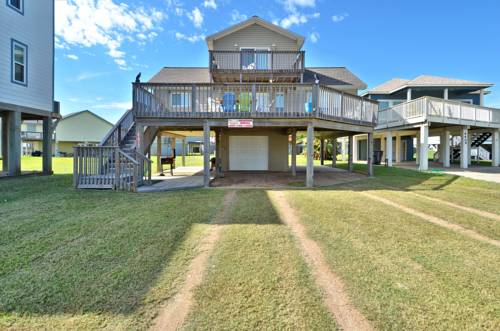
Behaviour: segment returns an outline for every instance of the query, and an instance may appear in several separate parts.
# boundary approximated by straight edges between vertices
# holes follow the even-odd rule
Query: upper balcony
[[[152,83],[133,83],[133,113],[136,118],[153,119],[233,119],[241,118],[248,119],[258,118],[263,119],[302,119],[306,118],[326,120],[373,127],[377,122],[378,102],[336,90],[326,86],[311,84],[283,84],[279,83],[256,84],[242,83],[222,84],[218,83],[208,84],[174,84]]]
[[[215,82],[268,82],[271,80],[274,82],[298,82],[305,69],[305,51],[282,51],[270,50],[248,49],[243,49],[239,51],[215,50],[209,51],[209,67],[212,77]]]
[[[441,126],[460,125],[473,127],[500,128],[500,109],[479,106],[452,100],[448,100],[426,96],[399,104],[391,108],[385,109],[380,111],[377,129],[399,128],[416,125],[427,122],[431,123],[435,126]]]

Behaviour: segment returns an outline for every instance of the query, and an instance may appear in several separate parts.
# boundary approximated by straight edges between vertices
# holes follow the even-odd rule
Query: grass
[[[281,223],[267,196],[266,192],[258,190],[238,191],[237,200],[232,207],[231,223],[227,226],[210,263],[207,280],[196,293],[196,306],[190,316],[186,329],[201,330],[254,330],[258,329],[289,330],[319,330],[336,329],[336,325],[322,304],[322,299],[302,258],[287,228]]]
[[[434,329],[438,330],[463,329],[498,329],[500,323],[499,310],[500,282],[498,276],[500,268],[500,256],[497,248],[468,238],[425,222],[401,211],[388,208],[362,196],[357,192],[345,190],[321,191],[321,199],[316,198],[319,192],[303,191],[289,192],[288,196],[293,206],[297,208],[312,238],[321,245],[330,264],[344,280],[354,302],[379,329]]]
[[[0,202],[2,234],[0,240],[0,328],[16,328],[36,329],[41,326],[46,329],[144,329],[156,311],[159,303],[174,294],[176,283],[183,273],[207,224],[219,209],[224,192],[200,190],[163,194],[131,194],[108,191],[78,191],[71,188],[71,178],[67,176],[7,179],[0,181]]]
[[[92,190],[82,191],[71,189],[71,175],[0,179],[0,329],[76,329],[143,330],[149,327],[160,306],[178,290],[191,260],[198,252],[198,244],[222,206],[225,190],[201,190],[140,194]],[[334,186],[330,189],[302,190],[290,188],[285,195],[296,209],[311,238],[318,242],[332,268],[343,280],[354,303],[378,329],[500,329],[500,256],[498,248],[482,243],[371,200],[358,192],[366,191],[468,228],[494,239],[500,239],[500,225],[496,222],[429,201],[418,195],[424,195],[466,206],[500,214],[500,185],[461,177],[376,166],[374,178]],[[221,237],[209,262],[205,280],[195,293],[195,302],[184,328],[190,329],[337,329],[336,325],[323,305],[321,295],[289,229],[281,223],[266,191],[257,189],[238,192]],[[356,164],[355,171],[366,172],[366,165]],[[61,162],[55,169],[65,171]]]

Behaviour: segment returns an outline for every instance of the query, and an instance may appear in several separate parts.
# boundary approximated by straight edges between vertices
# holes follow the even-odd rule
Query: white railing
[[[500,126],[500,109],[491,108],[468,104],[459,101],[447,100],[431,97],[424,97],[397,105],[391,108],[379,111],[379,115],[378,124],[379,128],[400,126],[407,124],[414,124],[428,120],[436,122],[455,124],[473,125]]]
[[[338,91],[329,87],[311,84],[252,84],[248,83],[240,84],[158,84],[142,83],[134,85],[134,113],[137,117],[198,118],[236,118],[240,117],[259,118],[288,118],[315,117],[373,125],[376,121],[378,110],[378,102]]]

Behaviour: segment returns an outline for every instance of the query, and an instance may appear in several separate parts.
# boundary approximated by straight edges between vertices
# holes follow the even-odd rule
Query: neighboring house
[[[58,105],[54,101],[54,0],[46,0],[28,1],[22,0],[5,0],[0,3],[0,103],[2,175],[19,175],[21,171],[21,122],[27,120],[39,120],[43,122],[43,150],[48,151],[52,150],[51,142],[53,119],[59,118]],[[43,172],[47,174],[52,173],[52,166],[51,153],[43,153]]]
[[[366,133],[371,139],[378,110],[378,103],[356,95],[358,90],[366,88],[365,84],[345,67],[332,67],[310,68],[305,65],[304,37],[255,16],[247,20],[207,37],[208,55],[209,60],[208,67],[162,68],[150,81],[133,83],[133,109],[126,113],[115,126],[103,144],[120,148],[119,153],[110,148],[107,155],[95,154],[90,148],[81,148],[76,162],[85,162],[86,155],[97,155],[96,163],[100,164],[116,155],[121,157],[115,161],[128,163],[129,167],[109,167],[109,173],[98,167],[99,173],[84,173],[83,169],[77,168],[75,174],[75,187],[101,187],[133,189],[144,182],[143,164],[154,140],[163,135],[183,139],[189,136],[201,135],[205,146],[209,144],[211,137],[215,140],[217,169],[215,177],[226,171],[290,171],[293,176],[296,172],[296,153],[292,153],[292,162],[288,163],[289,135],[294,146],[297,131],[307,133],[307,145],[312,146],[314,137],[323,140],[327,138],[348,137],[351,142],[354,135]],[[307,153],[306,184],[309,188],[314,185],[313,151]],[[209,149],[204,149],[204,185],[209,186],[210,180]],[[124,171],[136,168],[138,162],[139,173]],[[352,149],[348,168],[352,170]],[[117,178],[116,171],[125,169]],[[87,181],[91,176],[100,180]],[[373,173],[369,161],[369,175]]]
[[[22,151],[22,155],[32,155],[33,152],[39,152],[43,150],[43,121],[31,120],[23,121],[21,125],[21,133]]]
[[[77,146],[94,145],[98,145],[113,126],[113,124],[92,112],[88,110],[84,110],[66,115],[58,122],[55,132],[55,154],[59,156],[66,156],[73,155],[73,147]]]
[[[435,160],[440,162],[446,168],[455,159],[459,159],[461,169],[470,166],[472,154],[477,158],[491,157],[493,166],[498,166],[500,161],[499,129],[500,125],[500,109],[484,106],[484,98],[492,84],[458,79],[432,76],[420,76],[412,80],[395,78],[367,91],[364,95],[379,102],[380,109],[373,150],[383,152],[382,158],[390,166],[394,162],[413,161],[416,154],[416,162],[421,170],[427,170],[429,153],[429,146],[436,146]],[[354,146],[356,159],[363,160],[367,159],[366,137],[358,136]]]

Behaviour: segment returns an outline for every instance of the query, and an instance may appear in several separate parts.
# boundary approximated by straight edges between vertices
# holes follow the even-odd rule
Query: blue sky
[[[56,0],[56,98],[60,101],[63,114],[86,109],[92,110],[114,123],[131,104],[131,83],[138,72],[142,72],[143,81],[148,79],[164,66],[207,66],[208,58],[204,37],[253,15],[257,15],[289,29],[306,37],[306,66],[346,66],[371,87],[394,77],[412,78],[421,74],[435,75],[495,83],[491,95],[486,97],[487,105],[500,107],[500,24],[498,20],[500,1],[494,0],[473,1],[433,0],[408,1],[398,0],[361,1],[295,0],[238,1],[234,0],[129,0]]]

